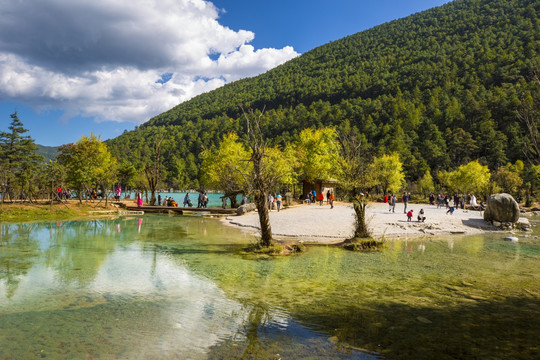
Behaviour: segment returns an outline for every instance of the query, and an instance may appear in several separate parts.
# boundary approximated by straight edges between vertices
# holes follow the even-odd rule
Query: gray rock
[[[516,237],[505,237],[504,239],[505,241],[518,242],[518,238]]]
[[[531,231],[531,225],[528,219],[523,217],[520,217],[516,223],[516,227],[523,231]]]
[[[487,201],[487,205],[486,209],[484,213],[484,220],[489,221],[505,223],[516,223],[520,216],[520,212],[518,204],[510,194],[502,193],[498,193],[490,196]]]
[[[253,203],[249,203],[239,206],[236,211],[237,215],[242,215],[255,210],[256,209],[256,205]]]

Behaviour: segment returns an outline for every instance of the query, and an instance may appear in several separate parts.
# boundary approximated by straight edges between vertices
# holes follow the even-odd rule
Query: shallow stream
[[[370,254],[348,252],[332,246],[312,246],[302,255],[273,258],[255,258],[242,254],[241,249],[255,238],[234,228],[223,226],[218,220],[195,217],[145,215],[141,217],[75,222],[12,224],[0,224],[0,359],[66,358],[121,359],[362,359],[385,358],[397,359],[504,358],[538,359],[540,355],[540,240],[521,237],[518,243],[503,241],[503,234],[463,237],[390,241],[386,250]]]

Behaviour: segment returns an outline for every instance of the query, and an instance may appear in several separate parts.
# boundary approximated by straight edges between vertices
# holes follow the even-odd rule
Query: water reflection
[[[381,253],[357,254],[326,246],[313,247],[304,255],[264,260],[243,255],[238,251],[253,238],[212,219],[158,216],[77,222],[0,225],[0,357],[40,357],[63,358],[86,357],[219,359],[224,358],[378,358],[385,356],[392,358],[479,357],[511,357],[534,358],[539,329],[537,322],[529,321],[540,316],[539,245],[533,238],[512,244],[490,236],[456,237],[389,242],[387,250]]]

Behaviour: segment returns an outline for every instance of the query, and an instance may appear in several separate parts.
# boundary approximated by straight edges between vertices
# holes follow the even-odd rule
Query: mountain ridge
[[[538,15],[540,4],[531,0],[456,0],[450,3],[377,26],[316,48],[258,76],[233,82],[206,94],[202,94],[153,118],[135,130],[110,141],[113,153],[121,154],[122,150],[137,149],[130,156],[139,167],[151,153],[147,141],[162,129],[166,129],[167,153],[175,159],[167,165],[169,176],[167,182],[193,182],[197,180],[198,155],[202,149],[219,143],[222,135],[229,131],[242,132],[240,105],[257,109],[265,107],[270,123],[262,130],[277,144],[287,144],[305,127],[338,126],[346,122],[360,130],[379,152],[396,151],[407,164],[405,168],[409,180],[415,180],[428,169],[447,169],[476,158],[494,168],[522,157],[524,127],[517,120],[515,114],[524,96],[534,96],[535,89],[528,77],[539,65],[538,47],[540,30]],[[187,177],[178,174],[189,168]]]

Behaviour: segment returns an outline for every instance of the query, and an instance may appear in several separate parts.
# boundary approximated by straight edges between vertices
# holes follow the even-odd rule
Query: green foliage
[[[129,189],[135,187],[135,180],[137,172],[134,166],[130,163],[124,160],[119,164],[118,169],[118,181],[123,188]]]
[[[419,192],[424,195],[428,195],[427,194],[435,191],[435,188],[432,176],[430,171],[428,170],[420,180],[419,178],[418,184],[417,182]]]
[[[243,133],[239,104],[247,104],[256,109],[265,107],[263,134],[272,144],[286,147],[306,128],[340,127],[348,119],[351,129],[359,132],[372,147],[373,153],[399,153],[407,180],[416,181],[430,169],[434,175],[440,171],[451,171],[476,159],[488,165],[491,170],[523,158],[523,146],[530,147],[530,142],[525,139],[526,125],[517,117],[517,110],[522,109],[522,99],[528,104],[539,95],[530,74],[539,67],[540,23],[538,18],[540,2],[531,0],[455,0],[445,5],[373,28],[317,48],[259,76],[238,81],[197,97],[155,117],[140,127],[109,142],[113,153],[120,158],[126,154],[138,170],[152,152],[150,142],[158,128],[163,128],[168,142],[163,148],[167,159],[182,159],[186,182],[197,183],[202,150],[217,146],[224,135],[230,132]],[[171,174],[178,162],[172,160],[164,165]],[[173,183],[175,177],[169,177],[166,182]]]
[[[246,147],[242,143],[238,142],[238,135],[231,133],[224,135],[223,139],[219,146],[211,149],[204,150],[201,154],[202,161],[201,170],[201,183],[207,188],[226,191],[224,193],[230,193],[245,190],[245,178],[251,171],[252,164],[249,162],[250,154]]]
[[[487,166],[480,164],[477,160],[468,163],[468,164],[459,166],[457,170],[450,172],[439,174],[440,181],[451,191],[456,191],[463,194],[474,193],[479,194],[487,191],[491,175]]]
[[[394,193],[403,187],[405,178],[404,176],[402,164],[398,155],[396,153],[388,155],[384,155],[380,157],[375,157],[370,167],[372,175],[376,182],[376,184],[381,186],[383,190],[383,193],[392,192]]]
[[[500,189],[500,191],[516,196],[518,193],[523,183],[523,181],[518,171],[513,171],[521,166],[516,166],[508,165],[504,167],[501,167],[494,172],[492,176],[492,180]]]
[[[112,156],[108,149],[106,144],[94,135],[92,133],[90,137],[82,136],[78,143],[64,145],[59,148],[60,154],[57,161],[67,169],[67,181],[70,187],[76,189],[79,195],[79,199],[82,199],[82,193],[90,188],[101,184],[106,190],[117,181],[117,162],[116,158]]]
[[[338,171],[339,159],[339,146],[337,140],[337,134],[335,130],[331,128],[314,129],[308,128],[301,131],[295,144],[296,154],[300,166],[299,173],[303,175],[304,179],[308,181],[313,181],[319,179],[334,179]]]
[[[11,116],[11,121],[8,132],[0,131],[0,176],[2,183],[7,185],[9,196],[13,197],[14,193],[32,193],[34,189],[31,185],[35,182],[31,180],[37,179],[43,158],[35,152],[37,148],[32,138],[23,134],[27,132],[15,111]]]
[[[37,154],[43,156],[45,160],[55,160],[59,153],[58,151],[58,147],[46,146],[36,144],[37,149],[36,150]]]

